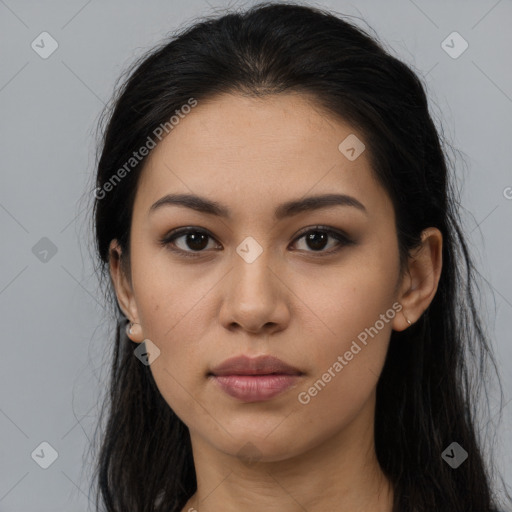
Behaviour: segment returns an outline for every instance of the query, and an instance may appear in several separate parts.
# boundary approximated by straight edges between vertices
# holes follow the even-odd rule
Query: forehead
[[[354,195],[365,204],[370,201],[376,209],[389,208],[389,199],[374,178],[366,149],[354,160],[349,160],[338,147],[348,137],[355,137],[365,144],[364,136],[342,120],[326,114],[308,97],[297,94],[284,94],[255,98],[225,94],[206,101],[200,101],[153,150],[147,161],[140,180],[135,204],[147,208],[164,194],[174,192],[188,192],[212,198],[226,204],[238,203],[238,208],[256,208],[267,203],[266,198],[273,203],[314,194],[336,192]]]

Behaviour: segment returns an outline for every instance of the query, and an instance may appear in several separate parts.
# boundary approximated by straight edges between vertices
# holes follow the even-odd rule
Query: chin
[[[286,460],[299,455],[310,448],[309,443],[304,444],[297,439],[297,432],[292,432],[288,430],[284,430],[278,434],[275,431],[272,436],[262,435],[261,432],[254,432],[251,428],[236,432],[230,430],[231,436],[226,433],[222,439],[211,439],[210,443],[220,451],[232,456],[237,457],[244,461],[249,465],[259,462],[277,462]],[[314,441],[310,443],[314,446]]]

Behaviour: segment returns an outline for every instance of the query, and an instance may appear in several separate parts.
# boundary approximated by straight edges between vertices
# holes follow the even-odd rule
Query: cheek
[[[197,269],[174,263],[166,248],[159,249],[151,248],[149,240],[144,247],[135,248],[132,271],[137,308],[144,330],[145,336],[165,348],[171,343],[177,347],[186,342],[182,336],[187,335],[191,340],[198,336],[196,331],[201,326],[196,322],[191,322],[190,317],[196,315],[201,310],[203,302],[214,282],[214,277],[198,273]]]
[[[307,315],[308,323],[306,319],[306,314],[302,315],[305,330],[310,338],[322,336],[323,353],[331,353],[346,346],[361,333],[375,324],[392,306],[395,299],[394,291],[398,276],[391,253],[386,260],[379,256],[383,253],[372,247],[371,250],[360,251],[352,258],[348,258],[341,264],[326,271],[322,269],[302,274],[294,287],[300,300],[311,310]],[[384,338],[388,337],[391,330],[390,320],[383,326],[379,324],[378,330],[384,330]],[[391,310],[388,315],[395,314],[395,310]]]
[[[205,408],[200,406],[202,402],[198,392],[204,384],[205,374],[207,369],[204,351],[204,345],[207,335],[202,327],[205,323],[200,318],[199,298],[194,297],[190,300],[181,300],[171,299],[169,294],[157,294],[158,290],[153,290],[152,299],[157,306],[152,308],[150,303],[144,312],[145,336],[153,341],[158,347],[160,351],[159,356],[150,366],[155,382],[163,398],[175,413],[188,425],[192,417],[197,422],[207,422],[209,418],[205,414]]]
[[[382,254],[373,250],[364,254],[374,254],[366,259],[363,254],[357,263],[340,266],[328,276],[311,276],[309,284],[310,294],[304,294],[304,301],[314,309],[315,315],[312,322],[304,327],[309,339],[304,339],[304,355],[308,353],[314,367],[311,379],[297,392],[304,392],[302,403],[308,402],[318,415],[325,420],[323,408],[336,410],[339,418],[349,415],[366,401],[375,386],[385,361],[394,317],[398,314],[393,292],[398,274],[393,271],[393,254],[386,260],[374,256]]]
[[[176,265],[171,265],[169,256],[164,254],[146,254],[140,249],[133,259],[132,273],[138,311],[143,329],[144,337],[152,341],[160,351],[159,355],[152,363],[150,368],[156,383],[163,397],[178,416],[188,418],[191,414],[200,418],[205,411],[200,407],[195,407],[200,402],[193,399],[197,389],[204,379],[209,361],[205,355],[205,344],[211,324],[207,320],[208,293],[220,278],[205,274],[201,275],[189,269],[183,269]],[[143,265],[143,261],[151,261],[152,265]]]
[[[349,299],[340,295],[333,298],[338,300],[338,307],[331,306],[324,310],[324,319],[335,333],[321,338],[316,338],[313,350],[309,350],[309,356],[313,366],[311,374],[305,383],[294,392],[294,399],[298,405],[297,424],[298,431],[302,432],[301,420],[309,424],[308,432],[315,431],[323,436],[328,437],[352,422],[372,397],[385,361],[390,339],[392,321],[396,313],[387,300],[385,293],[381,293],[379,299],[374,288],[372,300],[360,300],[365,297],[353,293]]]

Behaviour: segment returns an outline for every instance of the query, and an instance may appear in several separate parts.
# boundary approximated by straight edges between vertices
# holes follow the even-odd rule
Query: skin
[[[142,173],[135,200],[131,230],[130,266],[122,266],[122,251],[114,239],[111,244],[110,272],[120,305],[134,325],[130,338],[137,343],[149,338],[161,351],[150,367],[161,394],[190,430],[199,489],[182,511],[274,511],[287,512],[335,510],[357,512],[392,512],[393,492],[376,459],[374,443],[375,388],[384,363],[391,332],[405,329],[419,318],[435,296],[441,271],[442,235],[435,227],[424,231],[422,246],[410,256],[408,272],[401,279],[393,205],[384,189],[374,179],[366,150],[352,162],[337,147],[351,133],[364,142],[364,136],[347,124],[318,110],[311,99],[294,93],[257,99],[226,94],[199,103],[153,150]],[[304,372],[296,386],[265,402],[244,403],[225,394],[206,374],[214,366],[240,353],[253,357],[270,353]],[[306,406],[298,401],[298,394],[309,389],[350,347],[352,342],[395,303],[403,307]],[[275,221],[273,211],[283,202],[326,193],[350,194],[366,206],[366,214],[356,208],[336,205]],[[148,213],[152,204],[168,193],[194,193],[229,207],[231,218],[221,218],[172,204]],[[197,258],[185,258],[158,243],[172,230],[190,226],[210,232]],[[302,231],[319,225],[343,231],[356,243],[344,246],[329,237],[323,246],[308,243]],[[253,237],[264,251],[250,264],[235,251],[246,237]],[[185,235],[174,241],[176,247],[190,253],[197,247]],[[251,463],[244,452],[258,459]],[[325,254],[337,246],[339,252]]]

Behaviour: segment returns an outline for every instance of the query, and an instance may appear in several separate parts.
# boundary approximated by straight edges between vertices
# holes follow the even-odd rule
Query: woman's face
[[[124,296],[117,285],[118,296],[128,316],[142,327],[141,339],[149,339],[161,352],[149,366],[163,398],[189,428],[193,439],[228,454],[244,453],[249,445],[261,460],[281,460],[298,455],[354,428],[356,424],[372,427],[376,383],[383,366],[392,329],[401,330],[407,326],[396,300],[400,297],[399,258],[394,213],[389,197],[372,176],[363,135],[353,128],[316,110],[302,95],[282,95],[256,99],[224,94],[208,102],[200,102],[154,149],[142,173],[134,204],[130,247],[131,281]],[[252,358],[268,355],[275,357],[298,370],[284,376],[283,368],[250,366],[268,375],[248,376],[247,368],[232,368],[222,377],[214,368],[233,356]],[[161,241],[177,228],[192,228],[197,233],[179,235],[164,246]],[[169,195],[198,196],[187,200],[194,208],[162,199]],[[268,377],[273,369],[282,375]],[[198,211],[206,203],[209,211]],[[330,194],[331,201],[320,200]]]

